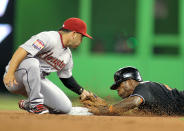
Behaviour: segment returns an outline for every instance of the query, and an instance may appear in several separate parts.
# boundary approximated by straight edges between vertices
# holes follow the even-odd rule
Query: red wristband
[[[113,106],[111,104],[109,107],[109,112],[113,112]]]

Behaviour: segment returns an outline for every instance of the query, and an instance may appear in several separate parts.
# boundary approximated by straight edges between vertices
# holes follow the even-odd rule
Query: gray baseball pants
[[[13,87],[7,87],[6,85],[7,90],[15,94],[20,94],[28,97],[28,102],[30,103],[29,107],[34,107],[35,105],[42,104],[46,105],[50,110],[53,113],[69,113],[72,107],[72,104],[68,97],[66,96],[64,92],[49,80],[43,76],[42,75],[40,72],[40,66],[39,61],[35,58],[28,58],[24,60],[23,60],[19,66],[15,73],[15,77],[18,83],[18,85],[13,85]]]

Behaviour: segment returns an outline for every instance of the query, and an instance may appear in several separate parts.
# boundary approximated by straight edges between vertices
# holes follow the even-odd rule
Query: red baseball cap
[[[75,31],[82,34],[83,35],[91,39],[93,38],[91,36],[87,34],[87,27],[85,22],[78,18],[70,18],[66,20],[65,19],[63,26],[62,25],[63,28],[68,30]]]

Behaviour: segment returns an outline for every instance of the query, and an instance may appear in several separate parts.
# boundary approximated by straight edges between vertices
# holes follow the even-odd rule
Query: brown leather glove
[[[85,99],[81,99],[80,101],[82,105],[83,103],[83,106],[88,108],[95,107],[104,106],[108,106],[108,103],[107,105],[106,101],[99,97],[93,94],[94,95],[86,96]]]

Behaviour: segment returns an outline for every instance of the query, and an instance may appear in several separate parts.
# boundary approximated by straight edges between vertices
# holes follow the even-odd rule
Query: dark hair
[[[65,29],[62,27],[58,30],[60,31],[67,32],[65,33],[70,32],[71,32],[71,30]]]

